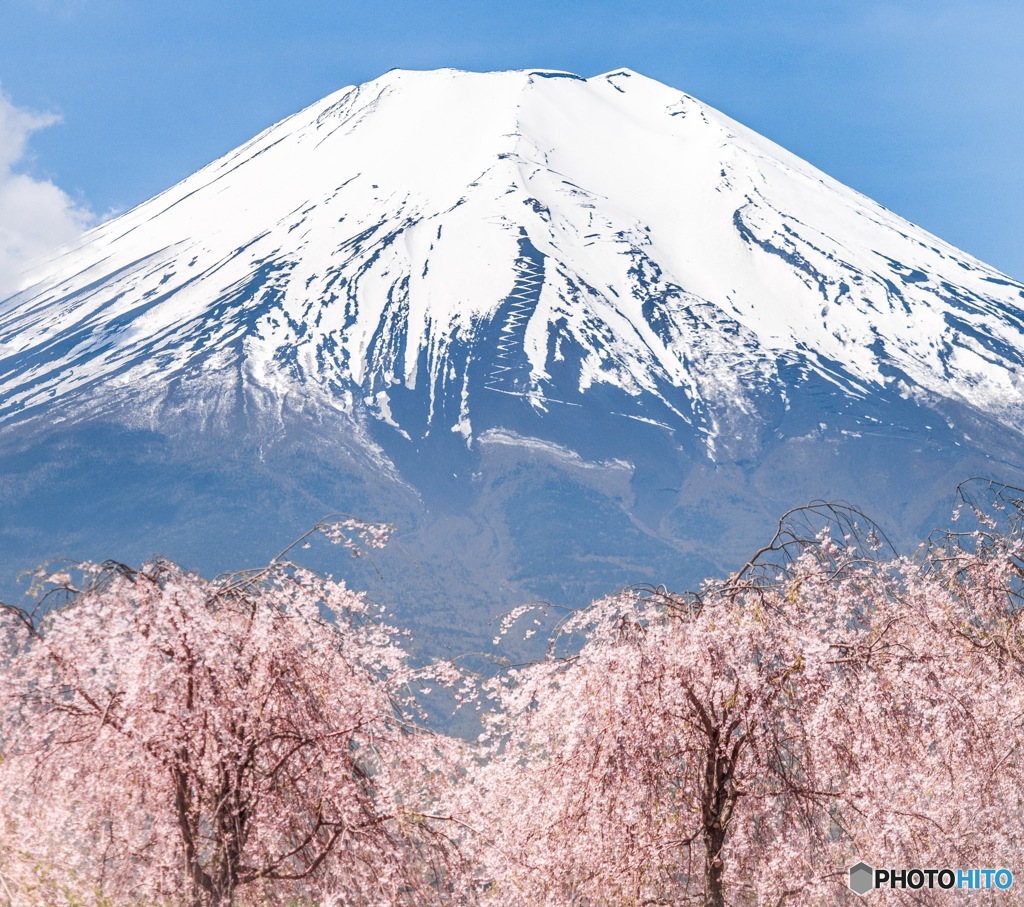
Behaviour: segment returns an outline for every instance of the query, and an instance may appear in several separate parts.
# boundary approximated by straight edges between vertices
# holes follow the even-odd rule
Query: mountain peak
[[[391,601],[411,603],[426,626],[482,626],[488,616],[523,599],[576,602],[636,581],[684,586],[741,564],[779,513],[812,499],[851,499],[913,539],[933,526],[937,499],[965,475],[998,473],[1018,485],[1024,400],[1024,286],[919,229],[700,101],[625,69],[587,79],[546,69],[491,73],[395,71],[312,104],[132,211],[91,231],[0,307],[0,566],[11,574],[56,553],[134,561],[156,550],[206,570],[270,556],[328,511],[402,522],[401,557],[364,579],[394,575]]]
[[[699,434],[711,457],[750,446],[725,437],[739,414],[754,414],[770,399],[785,408],[793,392],[782,373],[814,374],[856,397],[887,387],[967,403],[1014,427],[1023,411],[1021,286],[922,231],[687,95],[624,68],[586,79],[567,72],[530,69],[495,73],[393,70],[376,80],[341,90],[276,125],[151,201],[89,233],[78,246],[35,274],[35,285],[0,307],[0,420],[97,404],[116,409],[142,387],[159,395],[169,382],[200,372],[227,394],[238,394],[239,381],[272,398],[300,394],[346,412],[359,406],[409,440],[450,429],[471,443],[481,401],[512,395],[539,414],[611,392],[621,415]]]

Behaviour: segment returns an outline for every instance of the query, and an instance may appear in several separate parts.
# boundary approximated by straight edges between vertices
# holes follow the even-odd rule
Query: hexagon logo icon
[[[864,862],[859,862],[849,868],[849,888],[855,893],[860,896],[864,896],[874,888],[874,872],[873,868]]]

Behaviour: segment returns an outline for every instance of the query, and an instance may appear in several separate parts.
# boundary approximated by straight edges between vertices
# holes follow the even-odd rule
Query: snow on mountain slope
[[[480,74],[445,71],[396,71],[313,104],[138,208],[92,231],[75,247],[28,276],[23,291],[0,304],[0,421],[115,411],[129,424],[161,426],[161,400],[172,391],[213,415],[244,403],[272,419],[284,405],[348,413],[363,408],[402,437],[420,440],[432,431],[460,433],[468,443],[492,426],[473,423],[494,394],[517,396],[539,414],[579,403],[598,389],[614,392],[620,416],[693,431],[713,457],[738,442],[737,418],[755,419],[766,398],[785,408],[802,381],[820,377],[854,399],[883,390],[965,404],[1016,431],[1024,411],[1024,287],[919,229],[688,95],[626,70],[585,79],[562,72],[524,71]]]

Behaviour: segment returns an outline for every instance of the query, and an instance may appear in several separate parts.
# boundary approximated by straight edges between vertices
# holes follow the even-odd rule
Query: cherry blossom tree
[[[402,689],[416,678],[393,630],[382,623],[364,599],[339,583],[277,559],[267,568],[210,582],[161,560],[135,570],[109,563],[87,571],[86,582],[75,585],[70,574],[51,575],[40,615],[5,606],[0,615],[0,803],[0,898],[15,904],[333,904],[420,904],[441,901],[458,858],[449,841],[420,812],[446,742],[409,724]],[[379,529],[333,521],[318,527],[342,541],[360,530],[371,544],[381,541]]]
[[[738,574],[693,596],[679,597],[657,589],[614,596],[573,615],[557,628],[548,659],[498,675],[488,687],[496,708],[489,725],[489,754],[460,795],[464,815],[476,817],[482,889],[501,904],[822,904],[840,898],[848,867],[861,858],[883,866],[1010,865],[1021,834],[1020,719],[1024,702],[1019,675],[987,656],[994,629],[979,637],[978,598],[1006,568],[1006,558],[993,555],[987,568],[962,545],[953,545],[959,582],[932,557],[882,557],[873,532],[863,538],[805,533],[806,508],[784,519],[774,539]],[[849,514],[832,510],[843,519],[838,529],[854,527]],[[985,575],[985,581],[965,580],[972,569]]]
[[[1024,825],[1024,491],[975,482],[959,490],[964,515],[956,530],[937,535],[913,557],[900,557],[856,511],[819,504],[786,514],[770,542],[737,573],[688,596],[651,588],[625,591],[570,614],[551,632],[547,656],[481,681],[484,731],[476,745],[425,732],[411,717],[410,688],[432,679],[459,686],[467,679],[450,665],[413,670],[394,630],[346,586],[275,558],[269,567],[208,582],[160,560],[135,571],[113,563],[87,572],[86,582],[51,574],[39,614],[0,607],[0,904],[129,905],[309,905],[496,904],[520,907],[551,905],[816,905],[843,903],[847,867],[860,860],[886,867],[1014,867]],[[353,549],[383,543],[382,529],[339,518],[316,528]],[[510,615],[506,630],[534,612],[525,607]]]

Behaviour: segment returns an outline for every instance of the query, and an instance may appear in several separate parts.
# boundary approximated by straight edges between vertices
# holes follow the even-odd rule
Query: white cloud
[[[32,133],[60,121],[56,115],[19,109],[0,90],[0,299],[17,290],[24,268],[33,261],[43,257],[75,238],[95,219],[92,213],[76,203],[52,181],[35,178],[17,169],[25,157],[27,142]]]

